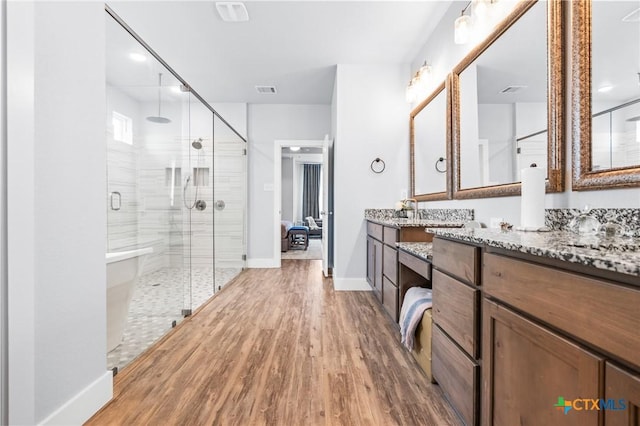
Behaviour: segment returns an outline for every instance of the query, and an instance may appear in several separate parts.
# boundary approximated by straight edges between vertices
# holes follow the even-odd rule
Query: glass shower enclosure
[[[246,141],[148,48],[107,8],[106,21],[107,35],[106,104],[107,194],[107,253],[116,253],[116,258],[125,257],[122,252],[137,253],[132,259],[137,268],[130,283],[112,283],[110,276],[118,276],[107,259],[108,368],[121,368],[163,336],[184,317],[192,314],[245,268],[246,238]]]

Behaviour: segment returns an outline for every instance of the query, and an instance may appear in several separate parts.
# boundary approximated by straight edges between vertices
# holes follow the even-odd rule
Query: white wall
[[[248,164],[249,195],[248,256],[250,266],[275,258],[274,247],[274,232],[272,228],[274,221],[274,213],[278,209],[273,205],[274,163],[274,140],[322,140],[331,130],[331,110],[329,105],[251,104],[248,108],[248,149],[249,153]]]
[[[570,114],[565,114],[566,130],[564,135],[566,144],[565,159],[566,170],[565,177],[565,192],[558,194],[547,194],[545,201],[545,208],[580,208],[587,204],[592,207],[619,208],[640,206],[640,192],[637,188],[573,192],[571,188],[571,131]],[[434,72],[439,79],[435,79],[434,85],[442,81],[443,77],[475,46],[471,45],[454,45],[453,40],[453,22],[460,13],[459,4],[455,4],[449,10],[430,38],[411,64],[414,72],[426,57],[434,64]],[[488,224],[491,217],[500,217],[509,222],[519,225],[520,217],[520,196],[467,200],[455,200],[421,203],[421,208],[474,208],[476,220]],[[567,34],[565,48],[568,53],[571,45],[571,36]],[[570,16],[569,7],[564,27],[569,28]],[[571,71],[569,63],[566,72],[566,78],[570,79]],[[571,106],[570,93],[567,93],[567,108]],[[404,79],[407,83],[411,75],[409,70]],[[360,273],[365,274],[364,270]]]
[[[6,243],[7,239],[6,212],[7,207],[6,200],[6,148],[7,144],[6,101],[6,39],[5,35],[6,23],[6,2],[1,0],[0,5],[0,424],[7,424],[7,370],[6,366],[7,356],[7,335],[6,331],[7,323],[6,319],[7,307],[7,258]]]
[[[334,187],[334,245],[335,249],[334,266],[334,280],[336,289],[367,288],[365,280],[366,257],[365,224],[362,214],[366,208],[391,208],[400,197],[401,190],[408,190],[409,134],[409,105],[405,102],[404,91],[408,69],[407,65],[337,65],[336,90],[332,108],[336,115]],[[384,159],[386,166],[385,172],[376,175],[370,168],[370,164],[377,157]]]
[[[10,123],[8,143],[8,219],[10,232],[8,240],[9,306],[9,424],[34,424],[45,421],[70,424],[83,422],[111,397],[111,373],[106,371],[106,294],[104,250],[106,237],[104,195],[106,183],[105,166],[105,70],[104,7],[101,3],[8,2],[8,87],[8,119]]]

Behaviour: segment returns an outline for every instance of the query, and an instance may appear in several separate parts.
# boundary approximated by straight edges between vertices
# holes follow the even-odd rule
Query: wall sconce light
[[[454,40],[455,44],[466,44],[469,40],[471,31],[472,23],[470,15],[465,15],[466,10],[468,9],[472,2],[469,2],[466,7],[462,9],[461,14],[454,22]]]
[[[423,64],[413,77],[409,82],[406,89],[406,100],[409,104],[417,100],[416,99],[424,93],[429,75],[431,74],[432,67],[425,60]]]

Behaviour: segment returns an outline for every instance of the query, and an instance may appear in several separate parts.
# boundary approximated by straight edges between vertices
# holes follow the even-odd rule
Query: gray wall
[[[277,210],[273,204],[274,162],[274,141],[286,139],[322,140],[331,130],[330,114],[331,110],[329,105],[288,105],[256,104],[249,105],[248,112],[249,157],[248,162],[249,198],[248,253],[249,261],[259,262],[265,259],[274,259],[274,232],[272,228],[274,221],[274,212]]]

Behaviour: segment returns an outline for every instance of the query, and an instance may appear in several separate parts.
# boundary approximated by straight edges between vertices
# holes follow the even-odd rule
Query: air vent
[[[276,88],[275,86],[255,86],[258,93],[263,94],[275,94],[277,93]]]
[[[527,86],[513,85],[509,86],[508,86],[498,92],[501,94],[510,94],[519,92],[527,88]]]
[[[636,22],[640,22],[640,8],[638,8],[630,13],[624,17],[622,19],[623,22],[631,23]]]
[[[224,22],[245,22],[249,20],[248,13],[246,8],[244,4],[240,2],[215,2],[216,8],[219,15]]]

